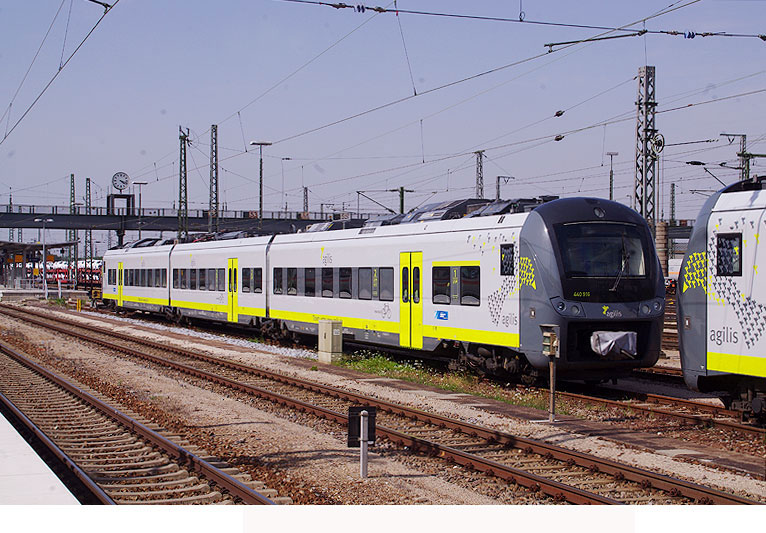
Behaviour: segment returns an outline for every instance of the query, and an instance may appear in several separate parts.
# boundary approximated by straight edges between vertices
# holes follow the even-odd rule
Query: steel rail
[[[0,402],[32,433],[88,490],[100,503],[108,505],[115,505],[114,500],[102,489],[62,450],[30,419],[8,398],[0,391]]]
[[[229,475],[215,467],[208,462],[178,445],[117,409],[112,407],[72,384],[62,377],[44,368],[0,339],[0,351],[58,385],[68,392],[89,404],[105,415],[115,420],[121,425],[136,433],[177,460],[187,468],[201,475],[237,499],[247,504],[275,504],[271,500]]]
[[[662,490],[674,495],[686,497],[701,503],[730,504],[752,504],[757,502],[682,480],[552,445],[539,441],[516,436],[445,417],[298,378],[290,377],[261,369],[172,346],[57,317],[44,317],[49,320],[58,320],[69,325],[151,347],[222,366],[349,401],[375,406],[390,413],[447,428],[476,437],[510,446],[565,462],[569,462],[588,469],[640,484],[644,487]],[[341,422],[347,422],[347,416],[257,387],[100,339],[94,339],[66,328],[26,318],[50,329],[119,351],[150,360],[205,379],[262,397],[270,398],[283,405],[289,405]],[[378,426],[382,434],[391,435],[394,442],[415,445],[429,449],[460,462],[480,459],[475,456]],[[526,477],[533,474],[517,471],[508,474],[524,475],[521,484],[526,480],[532,483],[530,487],[539,488],[555,498],[560,498],[559,484],[535,475],[547,484],[556,483],[556,486],[548,487]],[[483,471],[493,471],[497,464],[480,466]],[[6,312],[8,308],[3,306],[0,312]],[[35,311],[27,314],[40,316]],[[27,312],[18,310],[20,314]]]

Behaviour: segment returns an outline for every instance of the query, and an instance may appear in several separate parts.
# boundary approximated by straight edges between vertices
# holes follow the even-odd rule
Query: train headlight
[[[564,312],[566,308],[566,304],[562,301],[559,301],[556,307],[560,312]]]
[[[659,312],[661,309],[662,305],[660,301],[659,300],[655,300],[653,304],[653,308],[655,312]]]
[[[651,309],[648,304],[642,304],[641,309],[642,314],[649,314]]]
[[[576,316],[578,316],[579,315],[581,311],[579,306],[575,305],[574,304],[571,308],[571,313]]]

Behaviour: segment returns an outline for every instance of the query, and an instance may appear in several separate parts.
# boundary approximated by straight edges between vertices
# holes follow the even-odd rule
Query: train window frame
[[[481,269],[479,265],[465,265],[460,267],[460,305],[473,306],[480,306],[481,302]],[[466,290],[473,285],[472,281],[466,281],[476,279],[476,290],[475,294],[471,294]],[[466,273],[476,271],[476,278],[466,276]]]
[[[357,274],[357,291],[358,299],[363,300],[372,300],[372,281],[373,277],[372,272],[373,269],[369,267],[359,267]]]
[[[189,277],[188,273],[188,269],[180,269],[179,276],[179,288],[183,290],[188,290],[188,281]]]
[[[395,284],[394,267],[378,267],[379,281],[379,301],[394,301],[395,289]]]
[[[451,279],[451,267],[447,266],[434,266],[432,269],[432,303],[438,305],[449,305],[451,302],[451,287],[450,283]],[[446,278],[441,273],[446,273]],[[446,285],[443,284],[446,279]]]
[[[158,268],[154,269],[154,287],[157,288],[161,288],[162,286],[162,269]]]
[[[414,266],[412,270],[413,281],[412,282],[412,300],[414,304],[420,303],[420,299],[421,285],[422,282],[421,277],[421,268],[418,266]]]
[[[216,275],[216,268],[207,268],[207,291],[216,291],[217,286]]]
[[[723,233],[716,236],[716,275],[724,277],[742,277],[742,233]],[[728,266],[722,262],[722,242],[726,240],[734,243],[730,248],[736,252],[736,263],[732,260]]]
[[[511,244],[501,244],[499,253],[500,263],[500,272],[501,276],[515,276],[515,246],[512,242]]]
[[[154,269],[147,269],[147,287],[154,287]]]
[[[138,286],[142,287],[146,287],[146,270],[144,269],[139,269],[139,279]]]
[[[303,295],[307,297],[316,297],[316,268],[304,268],[304,291]],[[309,278],[311,281],[310,285],[308,282]],[[309,271],[312,274],[309,277]],[[309,292],[309,284],[311,289]]]
[[[207,289],[207,269],[200,268],[197,275],[197,290],[203,291]]]
[[[178,289],[179,287],[179,269],[175,268],[173,269],[172,278],[172,288],[174,289]],[[129,277],[130,279],[130,274]]]
[[[407,303],[410,301],[409,284],[409,266],[403,266],[401,273],[401,299],[402,303]]]
[[[168,270],[163,268],[164,269],[161,269],[162,282],[162,286],[163,288],[167,288],[168,282],[168,278],[167,280],[168,274]]]
[[[263,289],[263,271],[261,267],[257,267],[253,269],[253,293],[262,293]]]
[[[273,295],[282,295],[284,291],[284,287],[283,272],[281,267],[273,267]]]
[[[226,268],[217,268],[217,292],[226,292]]]
[[[333,268],[329,267],[322,267],[321,272],[321,296],[325,298],[334,298],[334,275]],[[329,287],[327,286],[329,281]]]
[[[189,273],[189,289],[192,290],[197,290],[197,270],[198,269],[192,268]]]
[[[241,272],[241,293],[252,293],[252,269],[249,267],[242,267]]]
[[[338,292],[339,298],[346,299],[352,298],[352,284],[353,274],[352,276],[353,269],[349,267],[340,267],[338,270]]]
[[[298,269],[294,267],[287,267],[286,270],[286,295],[298,295]]]

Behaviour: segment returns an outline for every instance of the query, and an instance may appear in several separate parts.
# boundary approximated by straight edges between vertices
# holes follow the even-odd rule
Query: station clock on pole
[[[113,175],[112,180],[112,184],[114,188],[121,191],[127,188],[129,184],[129,177],[127,173],[122,172],[118,172]]]

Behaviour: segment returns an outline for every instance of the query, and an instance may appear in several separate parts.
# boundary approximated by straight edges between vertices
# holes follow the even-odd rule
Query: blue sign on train
[[[438,320],[448,320],[448,311],[447,311],[440,310],[435,312],[435,318]]]

